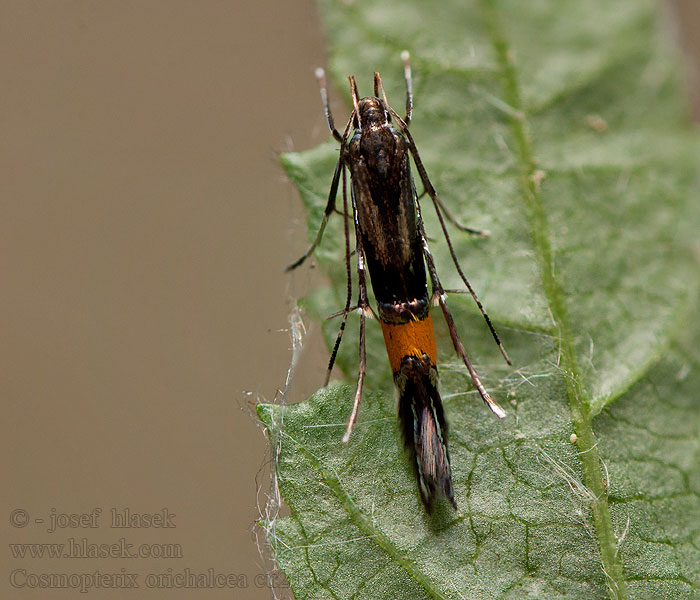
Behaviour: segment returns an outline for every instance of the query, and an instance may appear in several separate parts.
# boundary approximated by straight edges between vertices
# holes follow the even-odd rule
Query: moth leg
[[[473,383],[482,399],[497,417],[504,418],[507,414],[490,395],[486,390],[469,358],[465,348],[457,332],[453,317],[446,303],[447,295],[438,277],[435,263],[429,248],[419,208],[417,208],[418,214],[418,226],[422,242],[424,255],[430,276],[433,289],[433,296],[441,307],[455,349],[467,368]]]
[[[488,231],[469,227],[461,223],[442,202],[435,192],[430,182],[426,183],[427,175],[415,148],[415,144],[408,132],[408,128],[412,115],[413,108],[412,77],[409,61],[410,57],[408,51],[403,51],[401,55],[404,66],[404,74],[406,85],[406,119],[401,119],[397,113],[389,106],[385,91],[379,73],[375,72],[374,77],[374,92],[376,97],[381,97],[385,109],[395,117],[399,125],[407,135],[409,145],[425,188],[423,194],[428,193],[436,204],[440,207],[446,218],[459,229],[476,236],[484,237],[489,235]]]
[[[473,228],[465,225],[461,223],[447,207],[437,195],[435,199],[445,217],[449,221],[458,229],[468,233],[476,237],[488,237],[490,234],[490,230]]]
[[[320,243],[330,215],[334,212],[338,212],[335,206],[335,200],[337,195],[340,173],[344,166],[345,147],[353,121],[355,114],[354,110],[351,115],[346,126],[342,136],[335,127],[333,118],[329,103],[324,69],[318,68],[315,73],[319,83],[323,106],[329,128],[333,136],[341,143],[340,154],[334,173],[327,203],[322,220],[317,233],[312,243],[302,256],[296,261],[285,268],[286,273],[298,267],[310,256]]]
[[[354,398],[352,411],[348,421],[346,431],[342,439],[344,443],[348,442],[353,429],[356,423],[359,405],[362,397],[363,386],[366,373],[366,359],[365,326],[366,316],[369,311],[369,305],[367,297],[366,276],[365,257],[362,245],[361,237],[357,234],[358,282],[359,292],[358,309],[360,316],[360,332],[359,349],[360,357],[356,392]]]
[[[316,235],[312,243],[300,258],[285,268],[285,272],[291,271],[303,264],[308,257],[313,253],[320,243],[330,215],[336,211],[335,204],[340,174],[343,169],[343,152],[341,147],[341,154],[335,168],[328,199],[320,225]]]
[[[472,228],[463,224],[459,221],[442,201],[438,196],[437,201],[446,219],[452,223],[456,227],[460,230],[468,233],[476,237],[486,237],[490,236],[490,230]],[[417,195],[417,199],[419,200],[429,193],[425,188],[420,195]]]
[[[405,135],[415,163],[425,190],[431,199],[442,229],[453,262],[461,278],[480,311],[503,357],[508,365],[513,365],[491,321],[463,271],[455,253],[454,248],[445,223],[445,219],[441,208],[442,204],[429,178],[421,160],[414,141],[407,126],[391,107],[387,108],[395,118]],[[423,238],[425,236],[424,230],[422,231]]]
[[[353,176],[351,191],[353,213],[355,228],[358,282],[359,295],[357,309],[360,315],[360,329],[359,352],[360,356],[356,391],[352,410],[343,439],[344,443],[348,441],[357,420],[358,408],[362,397],[364,380],[366,373],[366,353],[365,326],[366,318],[373,315],[368,299],[367,284],[366,258],[363,246],[363,238],[360,228],[360,219],[358,215],[358,204],[365,195],[369,194],[369,185],[367,179],[367,174],[362,164],[356,164]]]
[[[347,290],[346,303],[342,313],[342,319],[337,336],[329,362],[324,386],[328,385],[333,367],[335,362],[347,321],[347,317],[351,310],[350,306],[351,302],[352,292],[351,255],[349,235],[348,213],[346,169],[343,167],[342,175],[343,216],[344,220],[345,250],[345,255],[347,282]]]

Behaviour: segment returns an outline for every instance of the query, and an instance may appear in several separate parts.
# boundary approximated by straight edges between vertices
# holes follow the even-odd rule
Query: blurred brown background
[[[8,578],[14,568],[33,573],[138,572],[141,588],[132,598],[264,598],[270,594],[254,576],[264,572],[251,532],[256,516],[256,475],[264,465],[267,445],[247,401],[273,400],[289,364],[290,279],[281,270],[305,245],[305,228],[298,196],[279,168],[278,151],[308,148],[328,138],[313,70],[325,62],[320,25],[312,2],[29,2],[21,0],[0,5],[0,89],[2,216],[0,223],[0,267],[1,395],[3,404],[0,598],[77,598],[77,590],[13,589]],[[98,543],[180,543],[183,559],[14,559],[7,543],[65,543],[71,537]],[[143,590],[145,575],[168,570],[246,575],[248,587],[240,589]],[[110,529],[110,508],[126,508],[138,513],[173,512],[175,528]],[[88,514],[97,506],[103,509],[97,528],[67,528],[49,534],[51,513]],[[299,384],[296,399],[316,388],[323,379],[321,369]],[[13,509],[26,510],[31,522],[14,528],[7,519]],[[123,597],[124,590],[99,590],[90,597]]]
[[[266,443],[248,403],[272,399],[285,378],[289,357],[287,321],[292,295],[304,293],[312,274],[285,276],[281,268],[304,247],[305,229],[297,194],[285,180],[275,155],[282,150],[308,148],[328,138],[312,69],[325,63],[320,25],[312,2],[35,2],[7,0],[0,5],[0,180],[2,184],[0,330],[0,392],[3,404],[1,597],[75,599],[78,590],[18,588],[30,573],[139,573],[137,598],[269,598],[260,575],[265,572],[252,536],[258,498],[256,478],[266,491]],[[6,544],[68,543],[68,539],[128,544],[147,553],[182,551],[182,558],[38,558]],[[233,574],[244,587],[216,589],[145,589],[147,574],[168,572]],[[292,396],[298,400],[322,382],[325,355],[313,333]],[[171,515],[169,528],[111,529],[110,509]],[[700,22],[697,0],[678,0],[687,44],[699,56],[698,39],[690,39]],[[65,526],[51,532],[55,515],[84,514],[83,527]],[[90,591],[94,598],[122,598],[123,589]]]

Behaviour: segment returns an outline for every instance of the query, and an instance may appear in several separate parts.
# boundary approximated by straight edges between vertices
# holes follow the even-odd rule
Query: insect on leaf
[[[389,101],[400,112],[404,101],[400,50],[409,49],[413,61],[415,106],[411,131],[439,196],[463,223],[492,232],[485,240],[450,230],[461,264],[503,338],[515,367],[506,368],[469,296],[448,295],[457,326],[487,388],[509,413],[501,423],[483,406],[453,352],[444,327],[438,328],[439,366],[449,433],[457,514],[448,507],[429,517],[422,508],[397,425],[390,373],[378,325],[368,322],[368,374],[358,424],[348,445],[340,443],[352,402],[357,361],[357,320],[351,317],[338,361],[348,383],[331,385],[299,405],[258,407],[274,448],[279,489],[291,516],[265,523],[274,555],[298,598],[546,598],[551,599],[700,598],[700,325],[697,299],[700,216],[697,139],[688,132],[678,62],[659,22],[658,4],[645,0],[534,2],[496,1],[424,3],[354,1],[321,3],[330,45],[330,69],[337,89],[344,92],[347,74],[356,74],[361,95],[371,95],[372,72],[381,70]],[[312,150],[282,158],[308,209],[309,235],[316,233],[337,156],[337,144],[330,142]],[[324,317],[343,308],[345,288],[342,218],[332,219],[317,256],[333,287],[307,300],[308,306]],[[422,206],[439,273],[446,289],[461,287],[430,205]],[[324,327],[331,345],[338,325],[330,320]]]

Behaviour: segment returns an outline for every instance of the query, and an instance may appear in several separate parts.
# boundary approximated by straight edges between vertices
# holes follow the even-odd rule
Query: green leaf
[[[698,150],[697,139],[687,132],[677,62],[659,25],[656,4],[648,0],[517,2],[513,0],[466,2],[327,2],[321,4],[331,46],[330,71],[340,91],[349,72],[357,76],[361,94],[370,94],[372,71],[381,70],[389,100],[398,109],[404,100],[400,50],[410,50],[414,72],[415,108],[412,132],[429,174],[442,199],[463,222],[492,231],[490,237],[478,240],[452,231],[460,261],[505,341],[516,368],[506,369],[469,297],[452,294],[449,301],[461,336],[486,385],[509,413],[500,423],[487,412],[452,352],[444,326],[438,326],[441,384],[448,420],[457,512],[444,505],[430,518],[423,510],[396,421],[390,371],[378,326],[368,322],[369,372],[358,425],[348,445],[340,441],[352,403],[357,357],[356,321],[351,318],[338,361],[351,383],[331,385],[300,405],[258,407],[276,453],[279,488],[291,516],[265,523],[277,559],[298,598],[563,598],[700,598],[700,325],[698,321]],[[283,163],[308,208],[310,236],[317,230],[337,156],[337,144],[329,143],[305,153],[284,155]],[[333,286],[306,301],[316,314],[329,315],[344,306],[345,282],[342,218],[332,219],[317,256]],[[440,275],[447,289],[461,287],[430,207],[425,204],[426,226]],[[331,344],[337,321],[323,326]]]

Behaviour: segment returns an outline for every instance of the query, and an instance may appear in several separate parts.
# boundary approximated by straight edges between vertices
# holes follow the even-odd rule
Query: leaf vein
[[[584,482],[593,495],[591,505],[598,544],[611,598],[615,600],[625,600],[627,596],[622,566],[611,519],[599,456],[592,427],[592,415],[589,402],[582,381],[582,374],[574,348],[574,340],[560,283],[555,275],[554,260],[546,218],[540,192],[533,176],[537,169],[526,127],[527,123],[511,52],[503,32],[494,0],[481,0],[494,47],[501,67],[505,102],[523,115],[523,119],[508,115],[511,132],[517,143],[522,172],[520,179],[535,249],[540,266],[545,294],[555,322],[558,326],[564,366],[567,393],[576,431]]]

